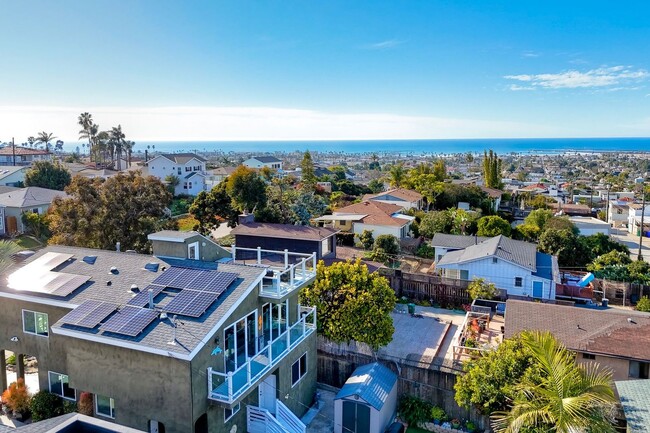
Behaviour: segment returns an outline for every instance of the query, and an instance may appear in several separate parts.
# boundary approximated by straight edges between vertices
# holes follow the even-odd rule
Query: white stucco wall
[[[353,231],[357,236],[363,233],[364,230],[371,230],[375,239],[379,236],[385,234],[392,235],[399,239],[402,239],[401,232],[401,227],[393,226],[383,226],[366,224],[358,222],[354,222],[353,225]]]

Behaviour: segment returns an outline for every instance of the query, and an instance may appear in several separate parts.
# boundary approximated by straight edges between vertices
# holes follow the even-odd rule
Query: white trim
[[[103,417],[109,419],[115,419],[114,412],[115,414],[115,402],[113,398],[102,395],[101,396],[101,397],[108,398],[109,402],[110,410],[113,414],[112,416],[110,415],[103,414],[98,412],[98,399],[97,397],[101,395],[95,394],[94,393],[95,409],[95,415]]]
[[[162,155],[158,155],[151,159],[147,161],[146,165],[149,166],[149,164],[159,158],[163,158],[175,164],[176,162],[168,158],[161,154]]]
[[[147,235],[149,240],[157,241],[161,241],[179,243],[185,243],[186,240],[194,236],[194,235],[182,239],[174,237],[170,237],[158,236],[154,233],[154,234]],[[174,257],[177,258],[179,257]]]
[[[31,310],[25,309],[21,309],[21,319],[22,323],[23,333],[36,336],[45,338],[49,338],[50,329],[49,322],[49,314]],[[47,335],[38,334],[36,331],[36,314],[45,315],[47,320]],[[25,328],[25,322],[24,317],[25,312],[34,313],[35,332],[27,331]]]
[[[79,304],[72,304],[67,302],[54,300],[26,295],[21,295],[0,291],[0,298],[6,298],[18,300],[40,304],[44,305],[60,307],[72,309],[76,308]]]
[[[237,346],[236,342],[237,336],[237,323],[243,320],[244,321],[245,339],[248,340],[248,324],[247,319],[251,314],[255,314],[255,339],[254,337],[255,345],[255,352],[252,356],[250,355],[246,356],[244,363],[248,362],[260,352],[259,343],[258,339],[259,335],[258,324],[259,312],[258,307],[243,316],[237,319],[223,328],[224,368],[224,373],[226,373],[227,367],[225,362],[226,358],[225,354],[226,346],[226,330],[234,326],[233,334],[235,338],[235,360],[237,364]],[[245,342],[245,351],[248,352],[248,341]],[[236,365],[235,370],[236,370],[242,366]]]
[[[63,382],[61,380],[61,395],[58,394],[52,391],[50,376],[50,374],[53,374],[61,376],[65,376],[68,380],[68,386],[69,384],[69,375],[48,370],[48,390],[49,392],[69,401],[76,401],[76,389],[74,388],[69,388],[74,390],[75,397],[71,399],[71,398],[64,396],[63,386]]]
[[[199,241],[196,241],[189,244],[187,244],[187,259],[196,261],[200,260],[201,254],[200,256],[200,251],[199,247],[200,247]],[[195,257],[193,258],[190,257],[190,249],[195,246]]]
[[[230,416],[228,417],[226,417],[226,410],[231,409],[229,408],[224,408],[224,423],[227,422],[235,416],[239,411],[241,407],[241,403],[239,402],[231,408],[232,412]]]
[[[300,376],[298,380],[294,383],[293,382],[293,377],[291,377],[292,384],[291,388],[293,388],[298,385],[305,376],[306,376],[307,372],[307,367],[308,361],[307,356],[308,352],[306,350],[291,366],[291,376],[293,373],[293,365],[297,363],[298,363],[299,369],[299,374]],[[305,359],[305,371],[300,374],[300,361],[304,355]]]

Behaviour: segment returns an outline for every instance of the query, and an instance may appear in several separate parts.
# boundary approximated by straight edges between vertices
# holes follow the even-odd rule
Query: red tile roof
[[[15,155],[19,156],[30,155],[47,155],[51,153],[43,149],[33,149],[19,146],[15,146]],[[14,149],[12,149],[12,146],[6,146],[0,149],[0,155],[14,155]]]
[[[333,214],[353,214],[366,215],[362,220],[363,224],[380,225],[384,225],[401,227],[409,222],[405,219],[392,217],[391,215],[399,212],[403,209],[401,206],[375,201],[364,201],[364,202],[353,204],[336,210]]]

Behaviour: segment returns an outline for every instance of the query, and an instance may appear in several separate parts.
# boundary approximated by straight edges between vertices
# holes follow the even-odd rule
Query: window
[[[224,331],[224,350],[225,372],[234,371],[245,364],[248,360],[256,355],[261,347],[258,346],[257,309],[229,326]]]
[[[493,257],[492,259],[492,263],[494,264],[498,263],[498,259],[497,257]]]
[[[240,403],[235,404],[232,408],[225,408],[224,411],[224,422],[229,421],[235,414],[239,412],[240,408]]]
[[[188,259],[193,260],[199,260],[199,245],[198,241],[188,245]]]
[[[631,378],[646,379],[650,378],[650,363],[647,362],[631,361],[629,363],[629,377]]]
[[[584,353],[582,353],[582,358],[584,359],[591,360],[595,360],[596,356],[592,354]]]
[[[69,379],[67,375],[66,375],[50,371],[48,372],[49,384],[49,391],[53,394],[55,394],[65,399],[76,401],[76,391],[69,386]]]
[[[307,353],[304,353],[297,361],[292,364],[292,387],[296,385],[307,372]]]
[[[182,169],[181,167],[177,167],[177,173],[178,175],[182,175]]]
[[[186,172],[190,172],[192,171],[192,167],[186,166],[185,169]]]
[[[96,408],[96,414],[102,416],[111,418],[115,418],[115,410],[114,399],[112,398],[99,395],[95,394]]]
[[[617,209],[617,214],[623,214],[623,210],[621,209]]]
[[[40,313],[27,310],[23,310],[23,329],[25,333],[33,334],[47,337],[49,329],[48,320],[48,315],[44,313]]]
[[[515,277],[515,287],[522,287],[523,285],[523,278],[521,277]]]

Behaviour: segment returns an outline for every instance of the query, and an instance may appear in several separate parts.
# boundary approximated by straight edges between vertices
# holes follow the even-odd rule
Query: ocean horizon
[[[502,154],[513,153],[535,153],[554,154],[568,152],[602,152],[625,151],[650,152],[650,137],[641,137],[629,138],[557,138],[547,139],[543,138],[475,139],[429,139],[407,140],[345,140],[255,141],[136,141],[134,153],[144,152],[145,149],[166,153],[183,152],[263,153],[272,152],[291,152],[308,150],[329,153],[367,153],[446,154],[471,152],[475,153],[490,149]],[[73,151],[82,142],[64,144],[65,151]]]

